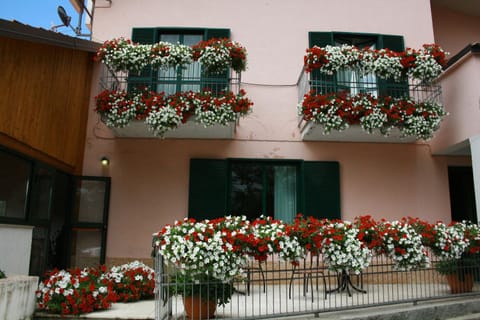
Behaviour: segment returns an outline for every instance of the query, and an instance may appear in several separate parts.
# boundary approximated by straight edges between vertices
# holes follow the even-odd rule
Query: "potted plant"
[[[450,287],[451,293],[460,293],[472,291],[474,279],[474,274],[477,272],[480,261],[479,253],[480,251],[480,229],[478,225],[470,222],[454,222],[449,225],[438,223],[431,229],[431,247],[433,251],[440,259],[435,266],[437,271],[441,274],[445,275]]]
[[[168,296],[182,296],[186,315],[190,319],[208,319],[214,317],[217,305],[223,306],[229,303],[234,292],[234,288],[231,281],[225,282],[208,275],[201,275],[193,276],[190,274],[184,274],[180,272],[176,272],[170,276],[168,285],[166,287]]]
[[[193,219],[185,219],[174,224],[165,226],[155,237],[155,246],[171,271],[163,290],[167,290],[167,296],[179,295],[183,297],[185,311],[190,319],[206,319],[214,316],[216,306],[228,303],[233,293],[232,281],[243,273],[242,267],[246,265],[246,259],[242,252],[241,247],[236,244],[235,236],[246,231],[247,226],[243,217],[227,217],[211,221],[207,220],[198,222]],[[205,315],[200,311],[206,311]]]
[[[442,260],[438,262],[435,267],[436,271],[445,276],[449,285],[451,294],[463,293],[472,291],[475,278],[475,274],[477,274],[480,261],[478,254],[470,254],[464,253],[460,259],[454,259]]]

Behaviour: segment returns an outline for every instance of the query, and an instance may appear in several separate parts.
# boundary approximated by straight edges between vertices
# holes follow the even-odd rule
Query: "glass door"
[[[109,198],[110,188],[110,178],[106,177],[74,177],[74,185],[72,206],[70,244],[70,258],[69,265],[72,267],[78,267],[95,266],[105,263],[106,241],[108,217]]]

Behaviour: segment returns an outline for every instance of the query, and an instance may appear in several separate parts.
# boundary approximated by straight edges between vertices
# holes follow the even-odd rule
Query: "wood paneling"
[[[83,51],[33,43],[25,41],[0,37],[0,87],[2,91],[0,95],[0,143],[21,152],[72,173],[80,173],[82,163],[93,66],[92,53]]]

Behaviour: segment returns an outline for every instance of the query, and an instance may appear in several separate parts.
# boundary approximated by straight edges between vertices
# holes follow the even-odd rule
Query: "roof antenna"
[[[58,6],[57,11],[59,17],[63,24],[55,26],[52,26],[51,30],[56,32],[58,28],[63,26],[70,27],[76,35],[77,36],[91,36],[91,34],[82,34],[81,31],[82,18],[83,14],[83,10],[82,9],[79,13],[79,22],[77,28],[74,28],[71,24],[71,16],[68,15],[66,11],[62,6]]]

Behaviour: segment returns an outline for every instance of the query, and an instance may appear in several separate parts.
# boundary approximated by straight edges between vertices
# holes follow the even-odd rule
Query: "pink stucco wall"
[[[445,118],[435,137],[431,142],[432,150],[433,153],[441,153],[448,149],[452,146],[460,143],[472,137],[480,134],[480,127],[479,123],[480,115],[480,55],[469,53],[450,68],[438,79],[442,87],[444,108],[449,112],[449,116]]]
[[[345,220],[367,212],[378,218],[393,219],[408,215],[417,216],[430,220],[450,220],[450,210],[447,171],[447,165],[468,165],[470,160],[463,157],[432,157],[428,144],[394,144],[301,142],[296,111],[297,97],[296,83],[303,63],[303,56],[308,43],[308,31],[337,31],[394,34],[404,35],[407,47],[416,47],[434,41],[429,0],[367,0],[363,1],[335,0],[318,1],[314,0],[247,0],[243,1],[203,0],[160,1],[156,0],[114,0],[111,8],[95,10],[94,40],[101,41],[120,36],[130,37],[132,27],[165,26],[210,27],[226,27],[231,29],[233,39],[242,43],[248,50],[248,69],[242,76],[243,87],[255,103],[253,111],[247,118],[240,120],[234,140],[115,139],[98,120],[98,116],[91,111],[89,121],[83,174],[88,175],[107,175],[112,177],[112,183],[107,250],[107,257],[148,257],[151,235],[165,224],[184,217],[187,213],[188,199],[189,159],[194,158],[272,158],[339,161],[341,181],[341,207]],[[98,160],[105,155],[112,161],[108,169],[102,168]]]
[[[432,15],[435,39],[435,42],[442,46],[447,51],[454,55],[464,48],[468,44],[480,41],[480,17],[476,16],[459,13],[458,11],[454,11],[442,6],[434,5],[432,8]]]

